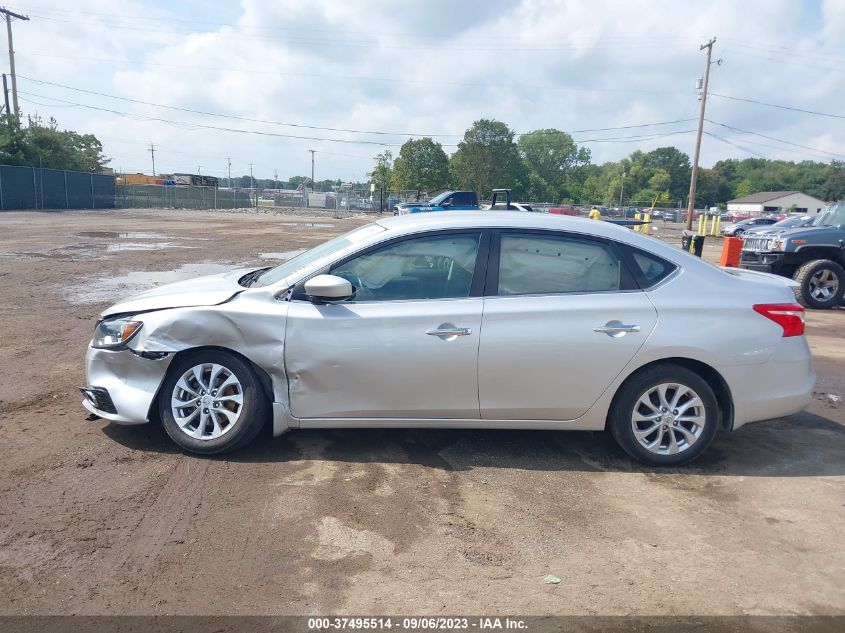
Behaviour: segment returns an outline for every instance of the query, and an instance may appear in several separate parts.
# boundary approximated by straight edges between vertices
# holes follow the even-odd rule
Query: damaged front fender
[[[267,291],[242,293],[222,305],[182,307],[152,311],[137,315],[144,325],[124,350],[116,351],[89,349],[87,362],[89,386],[106,388],[114,401],[116,415],[94,410],[97,415],[121,423],[136,424],[148,421],[148,414],[174,356],[194,349],[220,348],[234,352],[248,360],[269,377],[274,416],[274,434],[281,434],[293,423],[288,414],[287,380],[284,365],[284,342],[286,318],[289,304]],[[92,410],[89,402],[85,407]]]

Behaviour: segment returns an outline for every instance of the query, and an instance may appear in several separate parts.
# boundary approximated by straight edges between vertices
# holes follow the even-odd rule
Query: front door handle
[[[608,322],[603,326],[593,328],[593,331],[597,333],[603,333],[615,338],[621,337],[628,333],[635,333],[640,331],[640,326],[635,324],[625,324],[617,320],[613,320]]]
[[[450,323],[443,323],[438,328],[426,330],[427,335],[435,336],[443,340],[454,340],[458,337],[471,335],[472,331],[470,328],[462,327],[457,327]]]

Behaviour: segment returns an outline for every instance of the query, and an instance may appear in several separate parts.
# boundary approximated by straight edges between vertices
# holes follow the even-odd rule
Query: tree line
[[[448,157],[441,144],[428,137],[409,140],[402,145],[396,157],[388,150],[375,156],[375,166],[369,175],[376,187],[388,190],[419,190],[432,194],[447,188],[474,190],[483,198],[489,198],[494,187],[512,188],[515,198],[537,202],[618,205],[621,197],[622,206],[686,206],[692,165],[689,156],[674,147],[663,147],[647,152],[637,150],[618,162],[592,163],[590,149],[579,146],[568,133],[555,129],[540,129],[517,136],[504,122],[480,118],[466,131],[454,154]],[[788,161],[752,158],[719,160],[712,168],[699,168],[696,207],[722,206],[729,200],[759,191],[797,190],[824,200],[845,199],[845,162]]]
[[[2,116],[0,120],[0,164],[70,170],[99,172],[110,162],[104,156],[101,142],[93,134],[79,134],[73,131],[59,129],[57,121],[52,118],[45,122],[38,116],[28,118],[25,125],[21,125],[14,116]]]
[[[427,192],[429,196],[448,188],[474,190],[483,198],[489,198],[492,188],[511,187],[517,199],[539,202],[618,205],[621,199],[623,206],[685,206],[691,171],[690,157],[674,147],[663,147],[647,152],[637,150],[618,162],[592,163],[590,149],[578,145],[568,133],[552,128],[535,130],[518,136],[504,122],[482,118],[469,126],[451,157],[439,143],[429,137],[407,140],[395,157],[389,149],[377,155],[369,177],[377,189]],[[696,207],[723,206],[728,200],[759,191],[797,190],[824,200],[845,199],[845,161],[791,161],[752,158],[719,160],[710,168],[699,168]],[[100,141],[93,135],[60,129],[54,118],[45,122],[39,117],[29,117],[23,126],[14,117],[0,116],[0,164],[99,172],[109,164]],[[231,178],[233,186],[292,189],[311,181],[305,176],[294,176],[286,180],[260,179],[245,175]],[[313,184],[316,190],[329,191],[341,185],[340,179],[327,179]],[[364,190],[368,183],[355,183],[355,189]]]

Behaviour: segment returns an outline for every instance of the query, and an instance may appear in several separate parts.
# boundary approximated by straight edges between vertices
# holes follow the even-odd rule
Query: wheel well
[[[209,351],[218,351],[227,353],[236,356],[252,368],[257,378],[266,399],[271,405],[274,400],[271,377],[265,371],[244,355],[232,349],[219,346],[202,346],[187,349],[176,352],[152,400],[148,414],[148,421],[160,421],[157,403],[161,388],[169,376],[175,364],[183,358],[200,352]]]
[[[803,248],[795,252],[800,256],[803,264],[816,260],[827,259],[835,261],[841,265],[845,264],[845,257],[843,257],[843,249],[831,246],[813,246]]]
[[[621,391],[622,387],[635,376],[648,369],[661,365],[672,364],[684,367],[700,375],[712,388],[716,397],[719,408],[722,429],[729,430],[733,429],[734,409],[732,395],[726,382],[719,372],[708,364],[692,359],[681,357],[671,357],[651,362],[639,368],[626,378],[617,390],[617,394]]]

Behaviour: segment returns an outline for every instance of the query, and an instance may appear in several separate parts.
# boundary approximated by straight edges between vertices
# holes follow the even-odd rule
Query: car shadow
[[[732,433],[719,433],[713,443],[701,457],[686,466],[671,468],[648,467],[630,459],[605,432],[437,429],[339,429],[297,430],[276,438],[271,437],[268,429],[251,445],[234,453],[205,458],[236,463],[264,463],[313,460],[358,463],[398,463],[415,464],[451,471],[465,471],[480,467],[551,471],[668,473],[697,475],[781,477],[836,476],[845,474],[845,426],[811,413],[803,412],[786,418],[750,424]],[[167,436],[160,425],[126,426],[107,424],[102,431],[116,442],[133,450],[177,454],[182,452]]]

